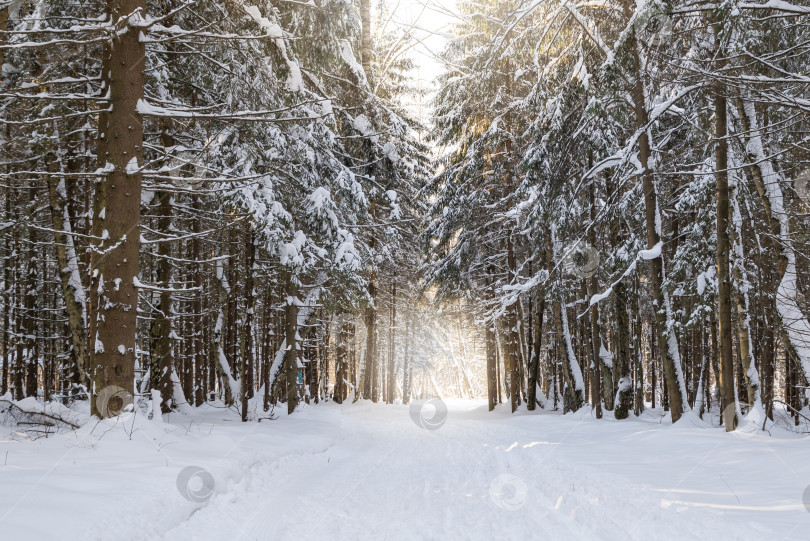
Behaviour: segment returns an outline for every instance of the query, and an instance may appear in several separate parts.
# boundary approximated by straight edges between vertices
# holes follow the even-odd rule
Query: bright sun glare
[[[456,4],[455,0],[403,0],[390,3],[389,8],[394,12],[389,24],[397,25],[401,30],[411,35],[415,43],[410,53],[416,64],[416,68],[412,75],[419,89],[426,92],[425,96],[408,105],[413,109],[421,121],[427,121],[428,109],[427,104],[437,87],[437,78],[443,68],[439,56],[447,43],[454,18]]]

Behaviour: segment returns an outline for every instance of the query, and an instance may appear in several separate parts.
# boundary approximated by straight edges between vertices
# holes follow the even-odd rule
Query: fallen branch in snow
[[[27,416],[38,416],[42,418],[50,420],[67,425],[74,429],[79,429],[80,426],[59,416],[49,414],[42,412],[30,411],[23,408],[11,401],[3,399],[0,399],[0,405],[9,405],[9,410],[0,410],[0,414],[13,409],[17,410],[21,414]],[[33,420],[27,421],[20,421],[15,419],[16,424],[53,426],[57,426],[43,421],[37,421]]]
[[[261,422],[263,420],[276,420],[278,419],[278,415],[274,414],[275,404],[272,404],[272,406],[268,414],[268,416],[264,417],[257,417],[257,422]]]
[[[807,417],[794,407],[787,403],[781,400],[773,398],[773,402],[779,403],[785,406],[796,414],[800,416],[809,422],[810,422],[810,418]]]

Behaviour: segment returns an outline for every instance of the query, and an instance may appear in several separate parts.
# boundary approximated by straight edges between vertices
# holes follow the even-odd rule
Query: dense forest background
[[[159,1],[0,0],[0,277],[2,281],[0,395],[7,400],[91,401],[93,413],[106,418],[153,400],[165,413],[213,403],[237,408],[246,422],[281,404],[292,414],[299,402],[367,400],[395,403],[425,396],[483,397],[517,408],[610,411],[619,420],[649,407],[665,409],[675,422],[685,413],[714,411],[731,431],[745,414],[764,426],[770,419],[786,425],[807,422],[810,363],[810,155],[808,147],[810,8],[785,2],[622,2],[487,0],[441,8],[454,18],[429,119],[419,119],[408,105],[421,96],[413,80],[416,27],[396,24],[392,5],[364,0],[273,0],[252,5],[236,0]]]

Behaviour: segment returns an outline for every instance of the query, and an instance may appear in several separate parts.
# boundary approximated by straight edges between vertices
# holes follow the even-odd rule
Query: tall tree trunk
[[[298,289],[294,282],[295,278],[290,274],[287,278],[286,291],[287,302],[285,308],[285,333],[287,346],[284,358],[286,377],[288,414],[292,414],[297,406],[299,399],[298,379],[299,363],[298,354],[300,346],[297,339],[298,329]]]
[[[711,360],[711,368],[714,375],[715,385],[715,390],[713,394],[714,401],[719,404],[720,399],[719,392],[720,394],[721,382],[719,358],[718,333],[717,315],[715,311],[710,312],[711,350],[710,358]],[[708,407],[710,409],[711,405],[711,401],[709,400]]]
[[[633,408],[634,394],[632,382],[630,358],[630,329],[629,316],[627,310],[627,288],[622,279],[613,288],[613,309],[616,327],[615,340],[615,353],[613,365],[613,374],[619,378],[618,387],[615,399],[611,396],[614,409],[614,415],[616,419],[626,419]],[[617,250],[621,242],[621,222],[617,219],[613,219],[610,224],[611,248]],[[612,386],[608,391],[612,396]]]
[[[372,399],[375,403],[378,399],[378,368],[376,330],[376,285],[377,276],[373,257],[376,253],[376,238],[372,230],[370,242],[370,247],[372,258],[369,280],[368,291],[372,304],[366,308],[367,343],[362,377],[363,381],[363,398]],[[361,47],[360,52],[361,62],[367,81],[371,82],[371,74],[372,48],[371,9],[370,0],[361,0],[359,5],[361,24]],[[373,147],[370,140],[365,140],[364,145],[368,162],[373,161]],[[370,206],[371,221],[376,221],[376,205],[372,199]],[[373,176],[373,165],[368,165],[368,175]]]
[[[220,300],[217,318],[214,328],[214,345],[212,351],[214,371],[221,384],[221,388],[224,402],[228,407],[232,406],[239,391],[238,384],[233,377],[229,362],[225,353],[224,335],[225,317],[225,306],[229,304],[229,297],[231,293],[230,285],[225,274],[221,261],[216,262],[216,274]]]
[[[253,339],[253,324],[255,305],[255,286],[254,269],[256,254],[256,248],[253,228],[247,224],[245,243],[245,301],[246,305],[242,329],[240,360],[240,374],[241,410],[242,422],[248,422],[248,401],[253,395],[253,383],[252,372],[254,356]]]
[[[520,403],[520,384],[519,365],[521,361],[520,348],[519,320],[518,315],[519,300],[515,299],[513,303],[506,308],[505,357],[505,369],[508,380],[508,390],[511,401],[511,411],[515,413]],[[507,238],[507,264],[509,272],[509,284],[515,283],[517,270],[513,242],[510,234]]]
[[[780,338],[788,350],[799,357],[799,369],[805,381],[810,382],[810,339],[810,324],[802,313],[797,301],[796,253],[791,236],[790,225],[784,204],[783,193],[780,184],[781,179],[770,156],[765,152],[765,142],[759,126],[756,110],[752,102],[740,99],[737,104],[744,135],[746,136],[746,149],[751,166],[749,167],[766,214],[773,238],[771,242],[773,251],[778,253],[777,264],[777,289],[774,295],[776,311],[774,315],[778,317]],[[805,357],[798,355],[797,344],[804,353]]]
[[[486,328],[485,332],[486,340],[486,349],[488,401],[489,410],[492,411],[498,402],[498,381],[497,358],[497,347],[495,331],[495,322],[489,319],[485,322]]]
[[[774,376],[774,354],[776,346],[776,340],[772,320],[773,315],[767,314],[763,327],[763,345],[761,357],[762,380],[762,400],[764,404],[766,414],[769,419],[773,420]]]
[[[13,259],[12,254],[14,250],[12,238],[10,235],[6,235],[4,240],[3,267],[3,314],[2,345],[3,349],[2,366],[2,373],[0,373],[0,396],[4,396],[9,390],[9,382],[11,378],[10,367],[10,350],[12,346],[11,335],[11,305],[13,301],[13,291],[11,270],[13,266]],[[5,201],[5,209],[4,220],[9,221],[11,214],[11,203],[12,193],[10,189],[6,194]]]
[[[110,49],[109,74],[109,98],[112,112],[107,117],[106,125],[100,124],[101,151],[105,153],[103,162],[107,164],[105,204],[101,211],[104,215],[104,249],[94,253],[94,270],[100,271],[98,281],[99,295],[92,372],[94,383],[92,413],[104,417],[116,414],[132,400],[134,377],[138,293],[137,286],[140,232],[139,227],[140,217],[143,120],[136,106],[144,94],[145,45],[140,40],[139,24],[145,15],[145,0],[110,0],[112,20],[117,23],[127,17],[128,31],[116,34]],[[103,403],[99,404],[98,395],[109,389],[103,396]],[[118,396],[118,401],[112,405],[109,396]]]
[[[196,263],[193,272],[193,282],[198,291],[194,293],[193,308],[193,322],[192,326],[193,336],[194,378],[194,404],[198,407],[205,403],[205,375],[204,371],[206,366],[205,343],[203,339],[203,330],[205,326],[205,318],[203,312],[204,279],[202,269],[202,263],[199,263],[202,254],[201,241],[199,237],[201,230],[201,202],[199,196],[194,196],[192,206],[195,212],[192,223],[192,231],[195,235],[192,240],[192,258]]]
[[[599,308],[597,303],[589,307],[592,363],[591,392],[592,408],[597,419],[602,419],[602,382],[601,351],[602,347],[601,338],[601,331],[599,323]],[[590,246],[596,246],[595,221],[596,216],[595,205],[595,179],[591,179],[589,193],[589,206],[591,226],[588,230],[587,236]],[[587,281],[587,288],[591,297],[599,293],[598,279],[595,272]],[[606,390],[608,394],[612,394],[612,388]],[[607,407],[608,411],[613,407]]]
[[[350,335],[349,326],[350,324],[347,315],[342,313],[337,322],[338,337],[337,335],[335,383],[333,396],[335,401],[340,405],[347,397],[347,388],[346,381],[349,380],[349,345]]]
[[[13,343],[15,347],[12,368],[11,381],[14,400],[21,400],[24,396],[24,349],[25,345],[22,337],[24,333],[23,326],[23,312],[21,304],[24,294],[24,272],[22,268],[24,259],[21,242],[19,228],[14,228],[13,235],[14,250],[16,258],[12,282],[15,284],[13,299],[13,331],[10,335],[14,337]]]
[[[707,389],[709,385],[709,368],[710,364],[708,360],[707,352],[708,348],[708,337],[706,331],[706,325],[705,318],[701,318],[701,364],[700,375],[694,409],[696,409],[701,419],[706,410],[706,397],[708,396]]]
[[[156,278],[157,286],[161,289],[157,306],[152,312],[153,318],[150,331],[152,344],[150,373],[151,385],[152,389],[160,391],[161,396],[161,413],[168,413],[172,410],[173,390],[173,374],[175,370],[175,362],[172,344],[172,325],[173,303],[170,290],[172,274],[171,259],[171,245],[163,239],[157,246]],[[157,230],[161,233],[169,235],[172,227],[172,217],[171,194],[165,191],[158,191],[155,196],[158,202],[158,209]]]
[[[748,286],[743,267],[745,260],[742,236],[742,218],[737,195],[739,191],[735,189],[732,194],[734,223],[738,226],[731,229],[730,239],[734,252],[734,264],[732,268],[732,277],[734,281],[734,299],[738,320],[737,329],[739,353],[742,366],[742,376],[744,377],[747,394],[747,401],[749,408],[759,410],[762,406],[760,394],[760,380],[754,357],[749,307]]]
[[[366,308],[366,326],[367,330],[365,359],[364,368],[364,374],[363,397],[376,402],[378,398],[378,372],[377,345],[376,304],[377,291],[376,282],[376,272],[372,269],[368,287],[368,291],[372,304]]]
[[[584,395],[585,389],[582,372],[573,349],[572,338],[570,333],[567,315],[560,300],[555,300],[553,306],[557,327],[557,333],[561,337],[562,341],[561,345],[563,349],[563,374],[565,383],[564,406],[564,411],[576,411],[582,407],[584,403]]]
[[[9,10],[13,2],[5,2],[0,8],[0,36],[4,36],[8,28],[9,14]],[[5,49],[0,48],[0,67],[5,63]],[[5,45],[6,39],[0,39],[0,45]]]
[[[370,0],[360,0],[361,34],[361,63],[368,81],[371,82],[371,71],[372,49],[371,37],[372,33],[371,24],[371,15]]]
[[[653,251],[649,260],[651,294],[655,316],[655,328],[659,353],[662,360],[671,398],[671,414],[673,422],[677,422],[683,413],[688,407],[680,362],[680,356],[667,293],[663,292],[664,276],[664,266],[660,227],[661,217],[658,205],[655,182],[650,164],[652,155],[647,126],[649,120],[638,43],[634,35],[631,40],[634,64],[634,86],[632,90],[633,109],[636,122],[636,129],[643,130],[639,137],[639,159],[642,171],[642,183],[645,207],[645,223],[649,250]],[[625,15],[629,17],[629,4],[625,3]]]
[[[36,397],[38,385],[39,347],[39,341],[37,337],[37,313],[38,286],[37,282],[38,272],[36,263],[39,258],[36,252],[37,240],[36,230],[31,228],[29,233],[30,237],[30,248],[26,256],[27,260],[24,283],[23,300],[24,304],[23,315],[23,326],[25,350],[24,358],[25,382],[25,397]]]
[[[63,296],[71,339],[70,362],[73,371],[72,384],[86,384],[86,370],[85,347],[86,340],[85,293],[79,272],[78,262],[67,205],[67,195],[64,178],[48,177],[49,199],[56,251]]]
[[[542,338],[544,330],[544,318],[546,306],[546,298],[544,290],[539,290],[537,295],[536,318],[536,326],[534,334],[534,343],[528,369],[528,385],[527,408],[531,411],[535,409],[537,404],[537,398],[536,398],[540,367],[540,358],[542,347]]]
[[[391,301],[388,338],[389,343],[388,366],[387,403],[392,404],[395,400],[396,396],[395,375],[395,333],[396,311],[396,279],[394,277],[391,288]]]
[[[239,256],[239,237],[236,225],[229,229],[230,240],[229,245],[230,256],[227,269],[228,281],[231,289],[227,298],[225,326],[223,334],[224,340],[224,349],[231,371],[231,376],[238,381],[240,377],[239,350],[239,322],[241,314],[238,309],[239,305],[241,280],[238,279]],[[241,394],[234,396],[234,400],[241,400]]]
[[[9,350],[11,346],[11,301],[12,297],[11,276],[11,255],[13,251],[10,236],[6,235],[4,244],[3,285],[3,328],[2,345],[3,349],[2,368],[0,375],[0,396],[4,396],[9,390],[9,383],[11,379]],[[5,45],[7,40],[3,39],[8,26],[10,1],[0,8],[0,45]],[[11,200],[13,191],[10,186],[5,192],[5,209],[4,220],[9,222],[11,215]],[[6,141],[11,139],[11,124],[6,124],[5,137]],[[5,56],[5,49],[0,49],[0,68],[4,64]],[[9,173],[11,166],[7,166]]]
[[[635,291],[635,295],[637,303],[636,308],[634,348],[635,382],[634,412],[637,417],[645,410],[645,382],[643,360],[643,330],[640,306],[640,301],[638,298],[638,280],[636,280]]]
[[[410,325],[411,313],[406,310],[405,323],[405,335],[404,354],[403,377],[403,404],[409,404],[411,395],[411,370],[410,347]]]
[[[575,355],[574,351],[565,308],[560,299],[554,299],[552,305],[554,322],[562,351],[562,373],[565,386],[563,395],[564,401],[564,411],[576,411],[584,405],[585,386],[581,369]],[[550,231],[545,235],[546,259],[547,270],[550,277],[554,271],[554,250],[555,238]]]
[[[732,352],[731,299],[729,222],[728,148],[725,86],[719,80],[714,84],[715,134],[715,173],[717,197],[716,242],[718,293],[718,331],[721,377],[721,405],[724,425],[727,431],[733,431],[737,425],[734,385],[734,369]],[[720,23],[713,21],[716,54],[723,54],[720,45]]]
[[[270,408],[271,399],[270,388],[270,369],[272,356],[272,352],[275,351],[274,344],[275,333],[276,329],[273,325],[273,306],[272,298],[273,288],[269,286],[265,286],[265,292],[263,302],[262,329],[261,334],[261,386],[263,390],[263,411],[267,412]]]

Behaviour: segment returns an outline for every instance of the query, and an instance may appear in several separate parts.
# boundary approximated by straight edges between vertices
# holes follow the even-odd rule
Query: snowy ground
[[[12,540],[67,539],[97,540],[476,539],[658,540],[711,539],[809,539],[810,513],[802,499],[810,481],[810,438],[775,430],[772,436],[741,432],[729,434],[689,417],[674,427],[653,414],[629,421],[595,420],[584,412],[566,416],[545,412],[510,415],[505,411],[487,412],[483,402],[450,402],[445,425],[432,431],[414,423],[407,407],[363,404],[307,406],[292,416],[243,425],[227,410],[208,408],[187,416],[172,414],[159,423],[129,413],[116,421],[90,422],[79,430],[31,441],[0,426],[0,538]]]

